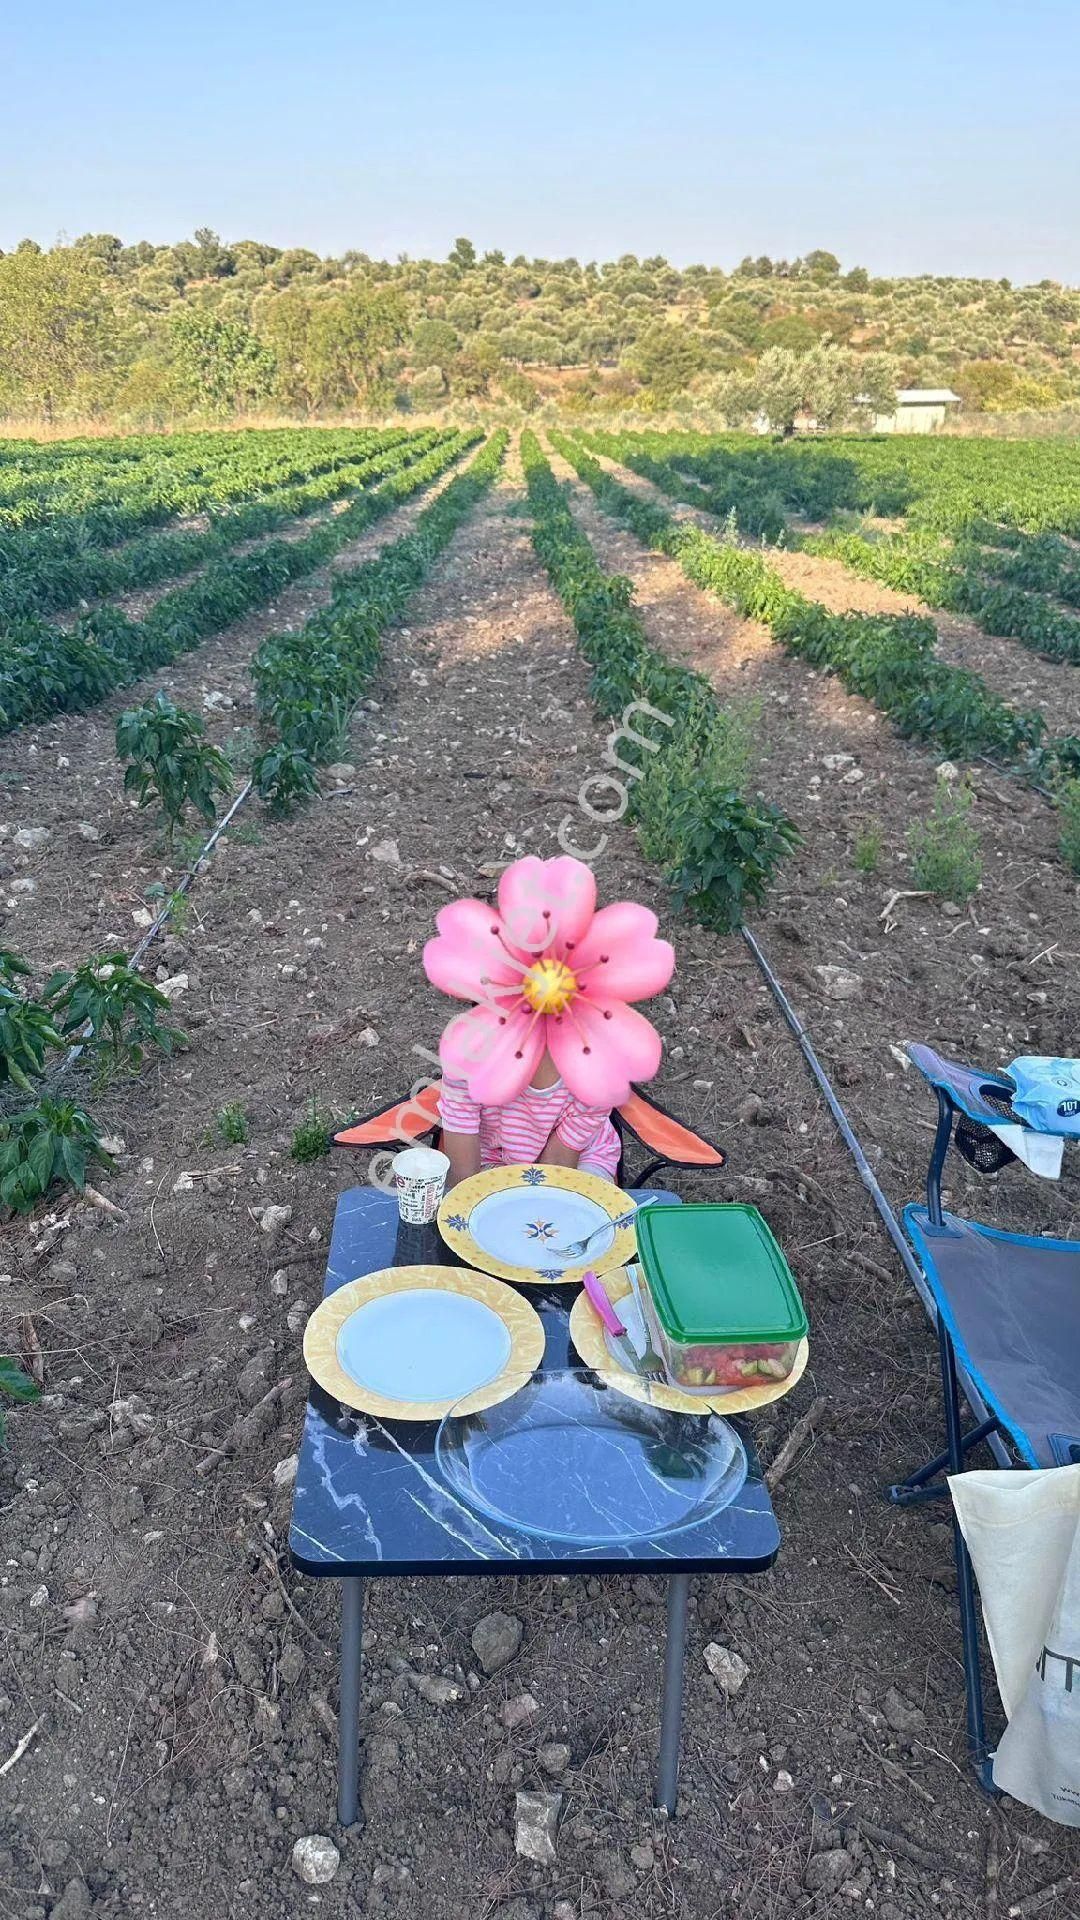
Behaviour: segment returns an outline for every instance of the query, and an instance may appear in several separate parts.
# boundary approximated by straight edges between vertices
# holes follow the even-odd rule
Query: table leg
[[[667,1619],[659,1761],[656,1804],[673,1816],[676,1812],[683,1704],[685,1654],[689,1589],[689,1574],[669,1575],[667,1589]]]
[[[339,1714],[338,1814],[341,1825],[351,1826],[358,1816],[359,1756],[359,1717],[365,1581],[358,1577],[349,1577],[342,1581],[341,1672]]]

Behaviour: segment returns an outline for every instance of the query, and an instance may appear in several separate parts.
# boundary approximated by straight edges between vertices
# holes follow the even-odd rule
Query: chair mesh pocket
[[[988,1175],[998,1172],[1017,1158],[1013,1151],[987,1127],[964,1114],[958,1117],[954,1139],[957,1151],[980,1174]]]

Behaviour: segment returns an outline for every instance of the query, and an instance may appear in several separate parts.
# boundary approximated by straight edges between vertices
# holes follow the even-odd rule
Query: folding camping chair
[[[945,1450],[888,1492],[894,1504],[909,1505],[948,1495],[942,1474],[961,1472],[972,1449],[986,1441],[999,1465],[1044,1468],[1080,1461],[1080,1242],[1006,1233],[943,1210],[941,1179],[950,1143],[981,1174],[995,1173],[1017,1157],[993,1130],[995,1125],[1023,1125],[1011,1108],[1012,1084],[1005,1078],[945,1059],[928,1046],[908,1043],[907,1054],[937,1092],[938,1122],[927,1179],[926,1206],[906,1207],[904,1221],[927,1282],[929,1311],[937,1323],[947,1444]],[[953,1528],[962,1632],[969,1752],[982,1785],[994,1790],[985,1727],[973,1575],[965,1543],[954,1515]],[[974,1416],[974,1426],[962,1431],[960,1388]]]
[[[720,1171],[727,1161],[724,1151],[687,1127],[656,1102],[633,1088],[629,1099],[611,1115],[622,1145],[617,1173],[618,1185],[644,1187],[655,1183],[653,1176],[666,1166],[683,1170]],[[386,1107],[336,1133],[333,1144],[356,1149],[417,1143],[431,1138],[437,1142],[440,1132],[437,1083],[426,1083],[415,1096]],[[626,1177],[627,1143],[631,1137],[652,1157],[630,1178]]]

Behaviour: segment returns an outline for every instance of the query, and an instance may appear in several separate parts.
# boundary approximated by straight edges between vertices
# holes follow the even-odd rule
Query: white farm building
[[[939,429],[949,416],[950,411],[961,406],[960,396],[949,389],[898,389],[895,412],[875,414],[872,430],[880,433],[928,433]]]

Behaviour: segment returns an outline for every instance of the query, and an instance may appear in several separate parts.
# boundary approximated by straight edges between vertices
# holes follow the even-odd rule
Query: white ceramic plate
[[[487,1274],[458,1267],[417,1265],[379,1270],[338,1287],[322,1301],[310,1317],[304,1335],[304,1357],[314,1381],[342,1405],[387,1419],[421,1421],[440,1419],[455,1403],[484,1408],[515,1391],[542,1361],[545,1342],[543,1322],[519,1292]]]
[[[462,1258],[503,1278],[521,1282],[541,1283],[577,1280],[588,1266],[599,1272],[633,1257],[635,1242],[633,1226],[634,1203],[612,1183],[586,1172],[554,1166],[515,1165],[484,1170],[450,1190],[439,1207],[438,1224],[443,1237]],[[568,1256],[561,1250],[597,1231],[584,1254]]]
[[[337,1334],[337,1357],[344,1371],[361,1387],[395,1399],[410,1401],[457,1400],[493,1380],[510,1358],[512,1343],[506,1324],[490,1306],[465,1295],[413,1290],[367,1301],[350,1315]]]

